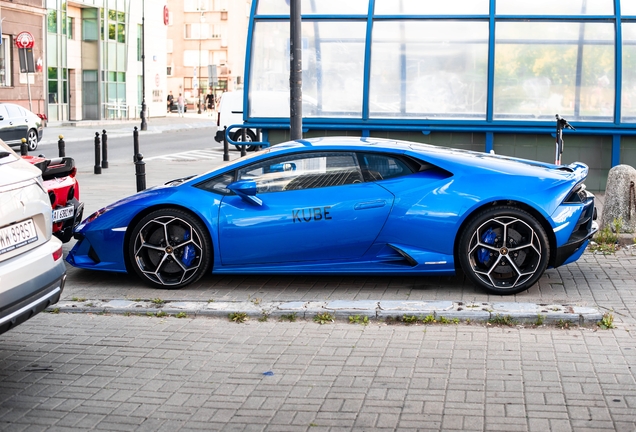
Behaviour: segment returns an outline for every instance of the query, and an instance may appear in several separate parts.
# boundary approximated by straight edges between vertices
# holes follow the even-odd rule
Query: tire
[[[27,141],[28,151],[33,151],[37,149],[38,145],[38,134],[36,130],[34,129],[29,129],[26,137]]]
[[[246,142],[252,142],[257,141],[256,136],[252,130],[246,128]],[[242,129],[238,129],[232,136],[232,140],[242,142]],[[259,146],[248,145],[246,147],[246,151],[255,151]],[[235,148],[240,151],[241,146],[235,145]]]
[[[512,207],[496,207],[477,214],[469,221],[461,235],[458,252],[458,257],[462,270],[471,281],[491,293],[504,295],[515,294],[528,289],[543,275],[549,261],[550,249],[546,232],[538,221],[530,214],[520,209]]]
[[[211,242],[206,228],[198,219],[186,212],[175,209],[163,209],[152,212],[137,223],[134,228],[129,239],[128,252],[130,263],[139,277],[152,286],[167,289],[177,289],[197,281],[210,269],[212,258]],[[171,238],[171,242],[166,242],[166,237]]]

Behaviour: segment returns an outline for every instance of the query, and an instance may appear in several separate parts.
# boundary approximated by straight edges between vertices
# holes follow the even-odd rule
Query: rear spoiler
[[[75,176],[76,170],[73,158],[69,157],[60,157],[62,158],[46,159],[35,164],[42,172],[43,180],[48,180],[68,176]]]

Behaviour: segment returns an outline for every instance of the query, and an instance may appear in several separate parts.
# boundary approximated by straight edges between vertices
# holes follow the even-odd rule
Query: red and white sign
[[[34,38],[33,36],[30,32],[24,31],[18,34],[15,39],[15,43],[18,48],[22,48],[24,49],[29,48],[33,48],[34,44]]]
[[[169,10],[166,4],[163,9],[163,19],[164,25],[168,25],[169,23]]]

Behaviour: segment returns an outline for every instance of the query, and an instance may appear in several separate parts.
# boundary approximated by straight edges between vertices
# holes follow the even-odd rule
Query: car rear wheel
[[[256,136],[252,130],[246,128],[246,142],[252,142],[256,141]],[[232,137],[234,141],[243,142],[242,135],[242,129],[240,129],[234,133]],[[258,146],[248,145],[246,147],[246,151],[255,151]],[[241,146],[235,145],[236,149],[240,151]]]
[[[518,208],[501,206],[484,211],[472,218],[461,235],[459,246],[459,261],[463,271],[472,282],[492,293],[505,295],[518,293],[531,287],[542,275],[546,269],[550,254],[549,243],[545,231],[541,225],[532,215]]]
[[[175,209],[163,209],[152,212],[136,224],[132,232],[128,248],[129,259],[135,271],[143,280],[156,287],[170,289],[180,288],[198,280],[207,272],[210,266],[212,253],[211,244],[206,228],[197,218],[186,212]]]
[[[36,130],[34,129],[30,129],[27,134],[27,143],[28,149],[29,151],[33,151],[37,149],[38,145],[38,134]]]

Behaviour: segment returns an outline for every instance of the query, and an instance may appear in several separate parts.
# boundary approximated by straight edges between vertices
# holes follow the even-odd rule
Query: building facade
[[[46,0],[46,77],[45,90],[49,121],[64,121],[139,118],[144,95],[148,117],[165,116],[166,62],[165,43],[157,42],[166,40],[166,23],[164,6],[142,0]],[[144,37],[149,43],[142,44]]]
[[[203,101],[206,94],[211,91],[217,96],[224,91],[231,91],[242,87],[246,40],[251,0],[168,0],[169,16],[167,51],[167,74],[168,88],[176,98],[181,92],[187,100],[189,109],[197,109],[199,101]]]
[[[0,16],[2,31],[2,42],[0,46],[0,102],[9,102],[18,104],[36,113],[46,113],[45,92],[45,71],[43,66],[45,57],[45,45],[44,22],[46,15],[44,0],[23,0],[18,3],[5,0],[0,0]],[[32,50],[34,65],[34,73],[21,72],[20,63],[20,56],[25,53],[16,46],[16,37],[23,32],[28,32],[33,36],[34,44]]]

